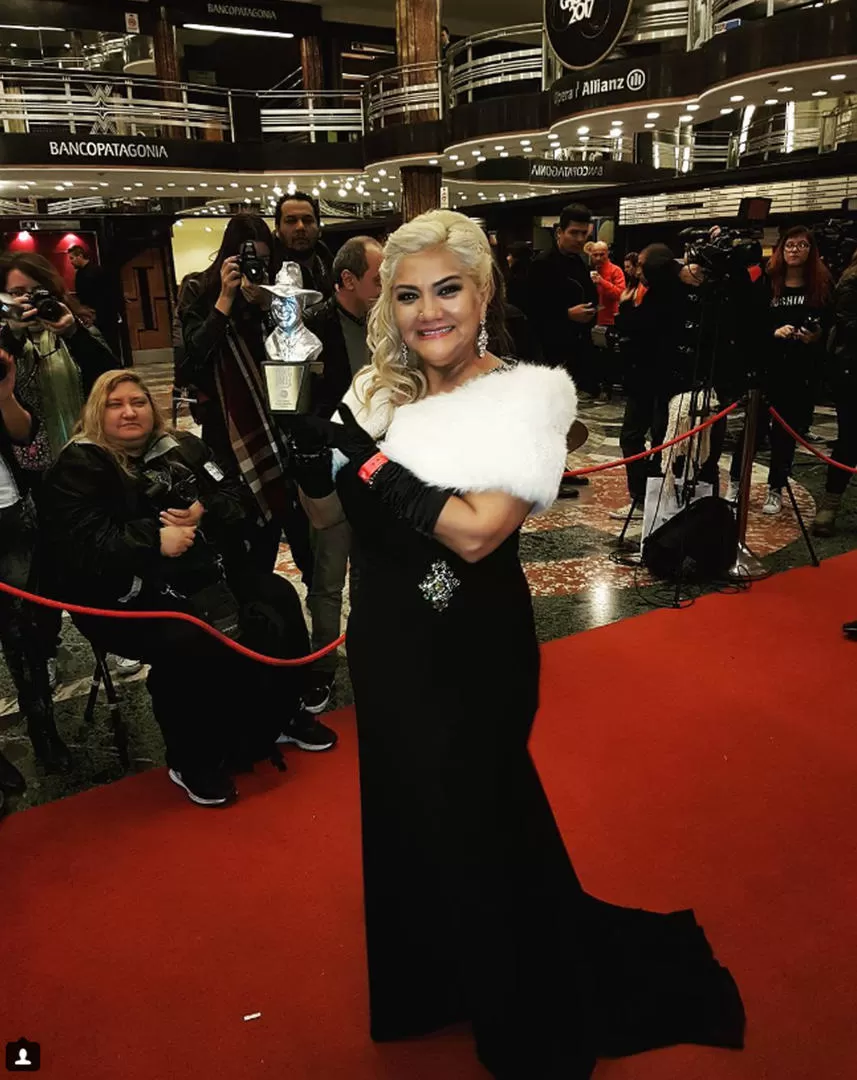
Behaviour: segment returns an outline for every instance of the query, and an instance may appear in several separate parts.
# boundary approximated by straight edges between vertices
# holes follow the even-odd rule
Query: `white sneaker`
[[[740,492],[740,481],[730,480],[725,496],[726,501],[734,503],[738,500]]]
[[[620,508],[609,511],[609,518],[623,521],[627,519],[632,509],[632,503],[629,503]],[[642,520],[643,514],[643,508],[642,503],[636,503],[631,520]]]
[[[782,509],[782,492],[773,488],[769,488],[765,502],[762,508],[762,513],[768,515],[775,515],[780,513]]]
[[[138,660],[120,657],[109,653],[108,660],[118,676],[123,677],[128,677],[137,673],[142,670],[143,663]]]

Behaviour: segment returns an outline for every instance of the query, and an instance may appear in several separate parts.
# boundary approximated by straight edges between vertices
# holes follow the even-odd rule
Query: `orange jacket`
[[[618,308],[621,294],[625,288],[625,276],[622,269],[608,260],[603,264],[599,270],[602,280],[597,286],[599,301],[597,320],[598,325],[613,325]]]

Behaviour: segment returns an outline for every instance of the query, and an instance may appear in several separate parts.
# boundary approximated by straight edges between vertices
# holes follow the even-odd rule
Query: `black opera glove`
[[[342,423],[327,422],[327,442],[349,458],[350,465],[356,466],[359,479],[369,486],[396,516],[405,521],[421,534],[432,537],[440,514],[453,491],[430,487],[403,466],[388,459],[370,436],[356,421],[348,406],[343,404],[338,408]]]
[[[319,427],[319,421],[312,417],[294,416],[288,418],[288,424],[281,424],[289,449],[289,458],[295,480],[306,496],[312,499],[320,499],[329,496],[335,489],[333,477],[331,450],[327,444],[324,430]]]

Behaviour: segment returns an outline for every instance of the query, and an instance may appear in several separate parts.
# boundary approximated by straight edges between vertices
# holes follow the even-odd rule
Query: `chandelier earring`
[[[399,360],[402,366],[406,367],[410,366],[409,359],[409,350],[407,345],[403,340],[400,345],[399,354]]]
[[[485,317],[480,322],[479,330],[477,335],[476,344],[477,354],[480,359],[484,357],[487,351],[489,337]]]

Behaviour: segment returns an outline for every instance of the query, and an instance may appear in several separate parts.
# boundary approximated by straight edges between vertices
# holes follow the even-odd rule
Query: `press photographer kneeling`
[[[224,475],[203,442],[188,433],[170,432],[140,375],[128,370],[107,372],[96,381],[75,434],[45,478],[45,523],[57,570],[59,595],[65,600],[119,611],[171,610],[191,612],[257,651],[282,658],[306,655],[310,646],[297,593],[285,579],[253,569],[243,544],[244,489],[236,477]],[[154,713],[163,733],[170,778],[200,805],[222,805],[235,795],[231,775],[276,752],[275,743],[284,741],[311,750],[330,749],[336,735],[299,709],[304,668],[276,667],[248,660],[193,625],[174,620],[141,620],[75,615],[75,623],[97,648],[141,658],[152,666],[147,680]]]

